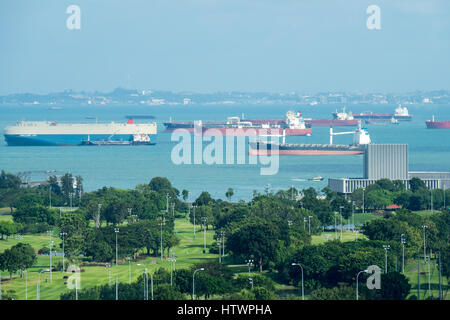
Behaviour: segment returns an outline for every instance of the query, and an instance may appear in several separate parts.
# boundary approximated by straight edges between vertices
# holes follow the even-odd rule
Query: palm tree
[[[229,202],[230,200],[231,202],[231,199],[234,194],[234,192],[232,188],[228,188],[228,189],[225,194]]]

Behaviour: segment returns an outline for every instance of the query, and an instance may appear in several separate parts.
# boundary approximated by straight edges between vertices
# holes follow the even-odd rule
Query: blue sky
[[[197,0],[39,0],[0,0],[0,94],[19,92],[45,93],[66,90],[109,91],[119,86],[142,89],[208,92],[233,90],[278,92],[295,91],[306,93],[325,91],[402,92],[415,90],[450,89],[450,0]],[[66,29],[66,8],[73,3],[81,8],[81,30]],[[373,3],[381,8],[381,30],[368,30],[366,8]]]

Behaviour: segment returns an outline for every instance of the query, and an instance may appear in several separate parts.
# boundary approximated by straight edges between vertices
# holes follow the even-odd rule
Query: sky
[[[450,89],[450,1],[445,0],[140,0],[0,0],[0,95],[23,92],[46,93],[66,90],[87,91],[110,91],[117,87],[159,90],[206,92],[226,91],[252,91],[313,93],[323,91],[370,92],[405,92],[419,90]],[[70,15],[65,10],[71,5],[78,5],[81,11],[80,30],[68,30],[66,22]],[[370,15],[366,11],[371,4],[380,7],[380,30],[369,30],[365,24]]]

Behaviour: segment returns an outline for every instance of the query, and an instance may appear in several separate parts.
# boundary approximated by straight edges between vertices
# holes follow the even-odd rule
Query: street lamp
[[[363,190],[362,207],[363,207],[362,210],[363,208],[363,213],[365,213],[365,204],[364,200],[366,200],[364,198],[365,188],[362,188]]]
[[[160,244],[161,258],[161,262],[163,259],[163,246],[162,229],[163,225],[165,225],[165,222],[161,221],[159,224],[160,226]]]
[[[116,237],[116,267],[118,264],[118,238],[119,228],[114,228],[115,233]]]
[[[129,257],[127,257],[127,259],[129,263],[129,284],[131,284],[131,258]]]
[[[341,221],[340,226],[340,239],[342,242],[342,227],[343,229],[342,222],[342,209],[344,208],[343,206],[339,206],[340,214],[340,223]]]
[[[100,212],[102,205],[101,203],[98,203],[98,209],[97,216],[95,220],[95,224],[96,228],[99,228],[100,226]]]
[[[166,213],[170,212],[169,211],[169,193],[166,193]]]
[[[28,300],[28,286],[27,281],[28,283],[28,277],[27,272],[28,271],[24,270],[25,276],[25,300]]]
[[[247,260],[245,261],[248,267],[248,272],[250,277],[250,269],[253,264],[254,260],[252,259]]]
[[[301,264],[297,263],[292,263],[292,266],[299,266],[301,268],[302,282],[302,300],[304,300],[304,277],[303,268]]]
[[[404,275],[404,254],[405,244],[406,242],[404,238],[404,234],[401,234],[401,238],[402,250],[402,272]]]
[[[352,231],[354,232],[355,227],[354,216],[354,209],[355,201],[352,201]]]
[[[52,251],[51,253],[52,249],[53,241],[51,239],[53,231],[49,230],[51,231],[47,231],[50,236],[49,245],[49,265],[50,279],[51,284],[52,282]]]
[[[130,220],[131,218],[132,208],[127,208],[128,213],[129,215]]]
[[[336,219],[337,212],[334,212],[335,222],[335,226],[334,224],[335,228],[334,227],[335,231],[335,237],[334,241],[335,240],[337,239],[337,217]]]
[[[305,217],[304,219],[304,231],[306,231],[306,223],[307,219]]]
[[[221,257],[223,257],[224,253],[224,251],[225,239],[224,241],[225,232],[223,231],[220,232],[221,237],[221,241],[220,242],[222,246],[222,252],[220,252],[220,246],[219,249],[219,257],[220,261],[222,260]]]
[[[387,251],[390,249],[390,245],[383,245],[383,247],[385,251],[385,273],[387,273]]]
[[[426,261],[426,238],[425,231],[427,227],[428,229],[428,225],[422,225],[423,231],[423,236],[424,252],[424,261]]]
[[[205,255],[206,251],[206,222],[207,218],[206,217],[202,217],[202,219],[204,230],[204,248],[203,252]]]
[[[63,242],[63,273],[65,270],[65,236],[68,234],[65,232],[61,232],[60,234],[62,238]]]
[[[312,217],[313,216],[308,216],[309,230],[309,235],[311,235],[311,225],[310,220]]]
[[[195,222],[196,218],[195,213],[196,206],[193,206],[193,211],[194,221],[193,225],[194,239],[196,238],[196,234],[195,232],[196,230],[195,231],[196,224],[196,220]]]
[[[174,265],[176,261],[175,256],[173,250],[172,251],[172,252],[168,260],[171,262],[171,274],[170,283],[172,287],[173,281],[173,273]]]
[[[193,273],[193,282],[192,291],[193,289],[192,294],[192,300],[194,300],[195,288],[195,273],[199,271],[204,271],[204,268],[202,268],[195,270]]]
[[[108,285],[111,286],[111,272],[110,267],[111,269],[111,263],[107,263],[105,266],[107,269],[108,267]]]
[[[358,289],[358,279],[359,275],[363,272],[367,273],[369,272],[367,269],[359,272],[358,273],[356,279],[356,300],[359,300]]]

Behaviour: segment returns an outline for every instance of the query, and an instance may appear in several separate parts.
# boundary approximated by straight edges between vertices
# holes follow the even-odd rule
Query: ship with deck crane
[[[281,144],[279,143],[259,141],[253,142],[249,142],[251,147],[249,151],[249,155],[270,155],[274,154],[283,155],[353,155],[364,154],[365,146],[371,143],[370,135],[366,129],[361,127],[361,123],[359,123],[357,129],[353,131],[343,132],[334,132],[332,127],[330,127],[330,140],[329,144],[297,144],[285,143],[285,134],[281,135],[283,139]],[[353,134],[354,136],[353,143],[349,145],[337,144],[333,144],[333,137],[337,135],[344,135],[346,134]]]

